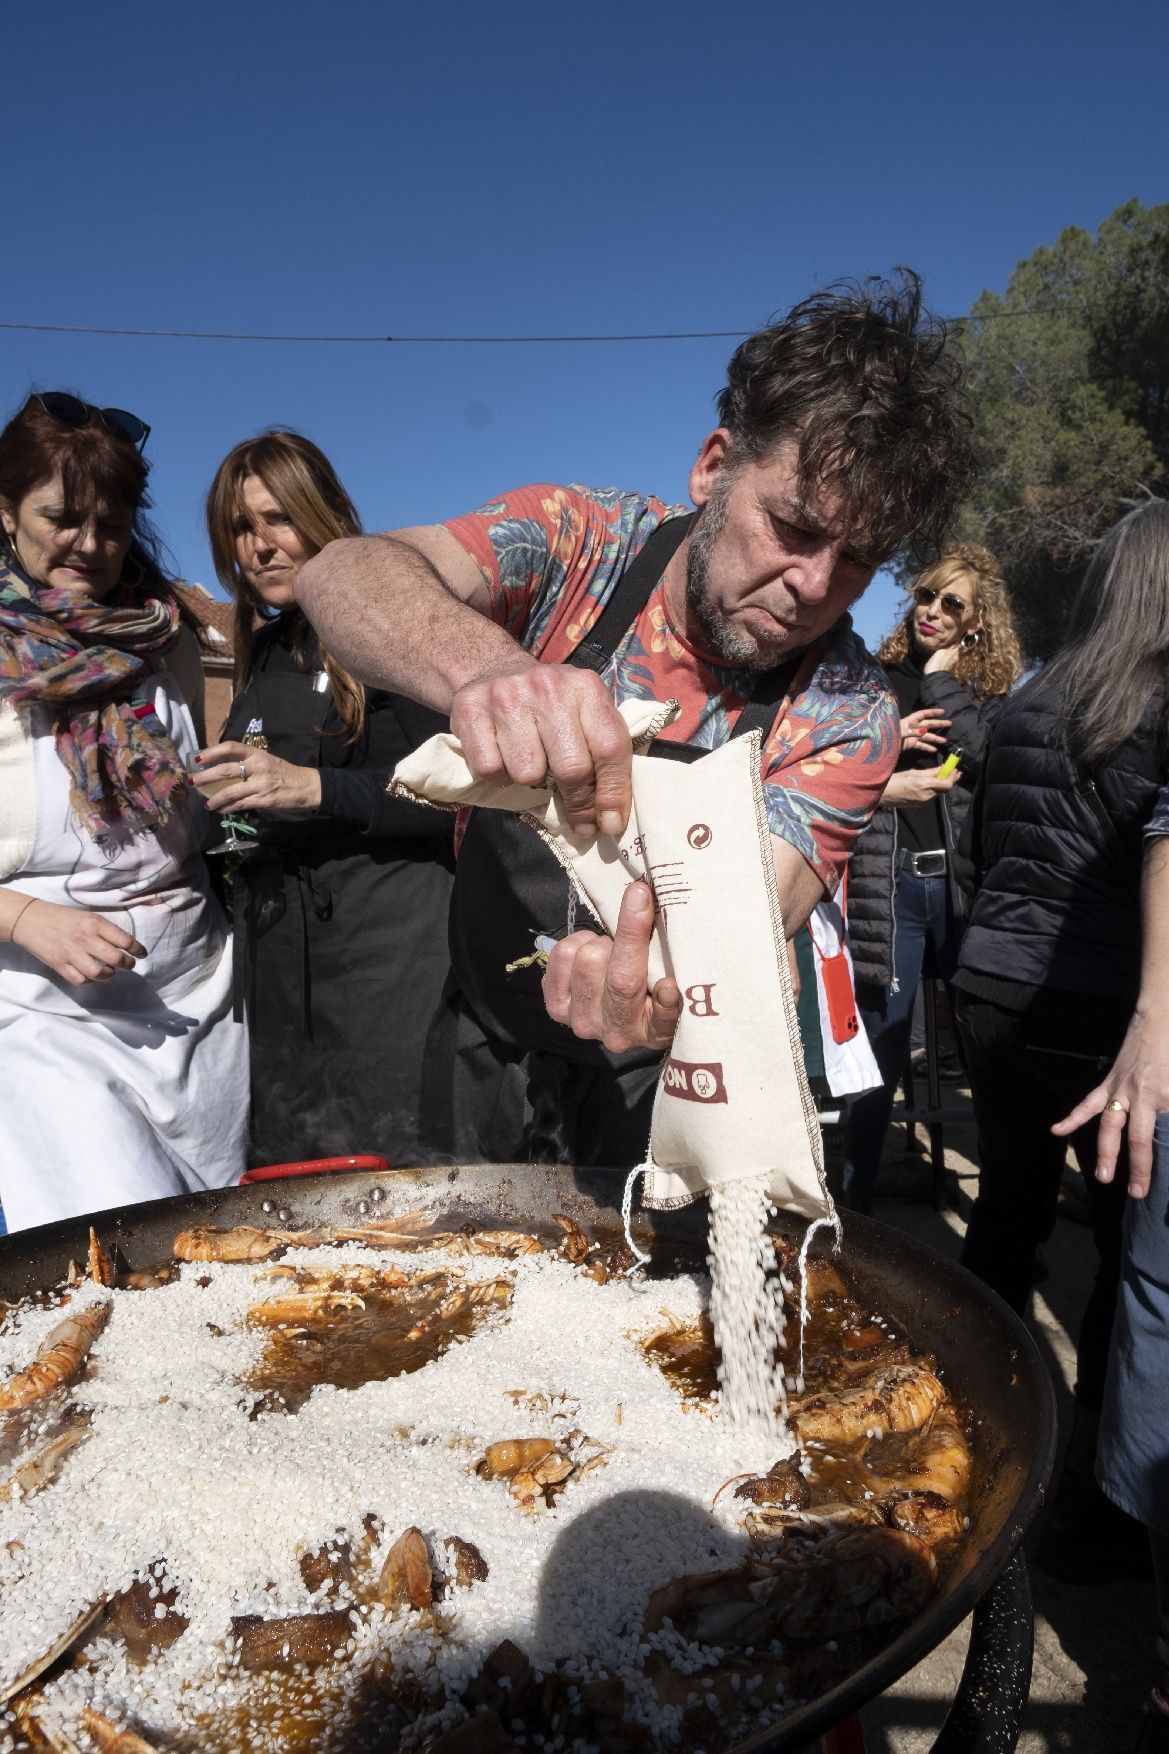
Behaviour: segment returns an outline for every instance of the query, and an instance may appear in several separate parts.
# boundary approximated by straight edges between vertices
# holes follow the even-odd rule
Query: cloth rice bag
[[[834,1212],[824,1177],[822,1138],[804,1069],[760,773],[760,734],[733,739],[689,765],[645,756],[650,741],[678,714],[675,702],[627,701],[619,706],[634,743],[631,816],[621,840],[573,833],[556,790],[476,780],[453,734],[437,735],[399,763],[390,786],[393,794],[448,807],[470,805],[516,811],[544,837],[601,927],[614,932],[624,891],[633,878],[649,882],[658,905],[648,968],[650,985],[668,973],[683,991],[684,1009],[656,1093],[643,1190],[644,1204],[658,1209],[689,1203],[713,1186],[738,1177],[765,1175],[773,1202],[809,1218],[824,1218]]]

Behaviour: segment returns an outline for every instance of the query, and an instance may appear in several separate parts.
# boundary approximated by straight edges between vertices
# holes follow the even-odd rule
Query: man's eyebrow
[[[767,507],[771,514],[786,522],[797,524],[808,529],[813,535],[832,535],[823,519],[802,499],[777,496],[775,500]]]

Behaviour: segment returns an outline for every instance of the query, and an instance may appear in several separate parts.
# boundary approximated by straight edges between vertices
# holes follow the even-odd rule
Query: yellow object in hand
[[[962,758],[962,750],[955,750],[948,755],[937,770],[938,778],[948,778],[957,770]]]

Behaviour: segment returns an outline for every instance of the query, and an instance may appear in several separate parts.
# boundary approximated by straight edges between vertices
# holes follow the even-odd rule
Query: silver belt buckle
[[[914,875],[921,878],[943,876],[946,871],[946,854],[944,849],[921,853],[910,853],[911,869]]]

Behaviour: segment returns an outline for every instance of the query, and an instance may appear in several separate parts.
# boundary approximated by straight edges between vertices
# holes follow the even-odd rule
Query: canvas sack
[[[575,835],[556,790],[474,779],[453,733],[433,737],[399,764],[390,786],[393,794],[452,808],[470,805],[516,811],[542,835],[571,877],[581,900],[609,934],[615,930],[622,898],[630,880],[645,879],[653,889],[657,910],[650,956],[650,984],[669,973],[683,992],[683,1010],[657,1089],[643,1187],[644,1204],[658,1208],[686,1204],[722,1181],[763,1174],[776,1204],[812,1219],[832,1213],[824,1175],[820,1129],[804,1068],[760,775],[760,735],[734,739],[688,765],[646,757],[643,751],[678,711],[674,702],[628,701],[619,705],[634,742],[631,816],[622,838]]]

